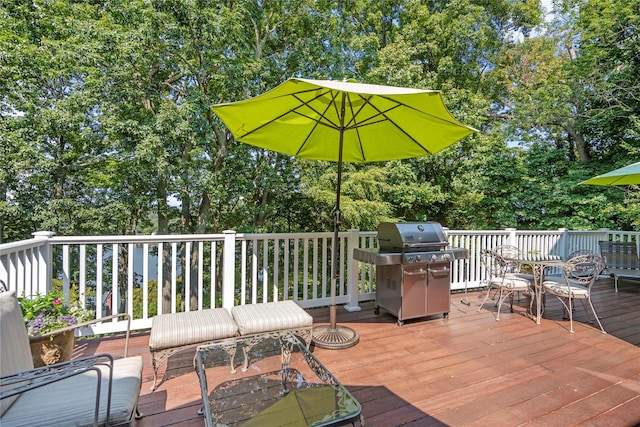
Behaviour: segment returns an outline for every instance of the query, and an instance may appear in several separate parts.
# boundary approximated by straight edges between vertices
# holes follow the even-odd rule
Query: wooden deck
[[[387,314],[374,315],[373,303],[365,303],[360,312],[351,313],[338,309],[338,323],[352,327],[360,333],[360,342],[350,349],[340,350],[312,349],[316,355],[341,382],[349,388],[362,405],[366,426],[573,426],[634,426],[640,424],[640,282],[620,280],[620,291],[615,294],[612,280],[605,279],[597,281],[594,302],[608,335],[586,322],[581,305],[576,308],[575,334],[568,333],[568,321],[563,320],[560,302],[550,299],[541,325],[537,325],[524,314],[529,301],[525,298],[519,301],[514,314],[503,308],[500,321],[495,321],[495,306],[487,305],[478,313],[481,293],[469,293],[470,306],[461,303],[464,294],[453,294],[450,317],[444,320],[441,316],[405,322],[403,327],[396,326],[395,318]],[[166,379],[155,392],[151,393],[152,372],[148,347],[148,333],[137,333],[132,336],[130,354],[142,354],[145,362],[144,379],[139,407],[144,416],[135,426],[203,425],[203,418],[196,414],[201,404],[198,381],[192,367],[193,350],[180,353],[169,360]],[[105,338],[81,341],[78,349],[85,354],[106,351],[116,354],[122,350],[123,338]],[[317,324],[328,322],[328,308],[309,310]]]

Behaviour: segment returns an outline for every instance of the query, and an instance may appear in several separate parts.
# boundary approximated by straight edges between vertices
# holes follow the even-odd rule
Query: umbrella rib
[[[333,92],[335,91],[330,90],[322,93],[308,101],[305,101],[297,96],[299,94],[297,93],[291,95],[302,104],[290,112],[294,112],[293,113],[309,119],[318,123],[334,129],[339,129],[340,126],[332,121],[326,117],[326,113],[330,106],[335,103],[335,98],[338,94]],[[322,112],[313,107],[310,103],[327,94],[327,93],[331,93],[332,100],[327,104],[327,108]],[[315,118],[311,116],[295,110],[299,109],[301,106],[305,106],[315,113],[319,116],[319,118]],[[321,121],[324,119],[326,122]]]
[[[396,105],[383,111],[370,102],[371,96],[367,97],[357,94],[364,102],[362,106],[354,113],[352,108],[352,117],[349,123],[345,128],[355,129],[358,136],[360,150],[363,161],[366,161],[366,156],[363,148],[358,130],[359,127],[366,126],[385,121],[389,122],[415,144],[427,153],[432,153],[394,121],[388,117],[387,113],[401,106],[404,106],[415,111],[419,111],[407,105],[386,97],[382,97]],[[366,118],[363,122],[357,123],[357,116],[367,104],[373,108],[379,114]],[[370,123],[364,123],[373,119],[376,117],[381,117],[383,118]],[[348,103],[352,106],[354,104]]]
[[[328,103],[326,109],[322,112],[318,111],[310,105],[305,101],[301,100],[295,93],[294,96],[297,99],[317,114],[319,115],[319,118],[317,119],[307,116],[295,110],[294,113],[310,119],[316,122],[313,127],[304,140],[298,149],[296,155],[300,153],[319,124],[330,127],[331,121],[326,118],[326,113],[332,105],[335,105],[335,99],[338,93],[331,90],[330,91],[317,96],[314,100],[320,98],[318,97],[323,96],[327,93],[331,93],[332,102]],[[328,124],[324,123],[323,119],[330,123]]]
[[[398,107],[403,106],[407,108],[421,113],[432,117],[444,122],[451,123],[450,121],[441,118],[414,108],[410,106],[387,97],[381,97],[387,100],[396,104],[395,106],[384,111],[380,110],[377,106],[370,102],[369,98],[365,98],[360,96],[364,101],[379,113],[379,115],[383,117],[397,129],[413,142],[427,153],[432,153],[424,146],[408,133],[392,119],[388,117],[386,113]]]
[[[312,117],[296,111],[304,105],[319,115],[320,117],[325,119],[330,124],[320,123],[330,127],[338,128],[338,125],[335,125],[320,112],[310,105],[311,102],[325,95],[329,92],[334,92],[329,89],[328,91],[320,93],[309,101],[305,101],[298,96],[301,93],[306,93],[316,91],[315,90],[307,90],[286,95],[291,96],[300,102],[301,104],[296,107],[281,114],[253,129],[239,136],[238,140],[239,140],[269,125],[290,114],[297,114],[303,117],[318,121]],[[335,100],[335,94],[333,98]]]
[[[356,120],[357,115],[361,111],[365,104],[362,105],[358,110],[358,112],[354,112],[353,108],[353,104],[349,101],[349,107],[351,111],[352,117],[350,121],[351,122],[355,123],[354,129],[356,133],[358,142],[358,146],[360,151],[361,157],[366,162],[366,156],[364,152],[364,148],[362,142],[359,131],[359,126]],[[378,123],[379,121],[373,122]],[[371,118],[367,119],[368,120]],[[384,120],[379,120],[382,121]]]
[[[460,124],[453,116],[449,115],[453,120],[449,120],[437,115],[432,114],[428,112],[415,108],[407,104],[398,101],[394,99],[387,96],[381,95],[380,97],[392,102],[397,103],[396,108],[401,106],[419,113],[432,118],[435,120],[458,126]],[[446,110],[446,106],[445,107]]]
[[[358,95],[365,103],[369,105],[376,110],[379,114],[383,116],[387,119],[386,113],[390,111],[399,107],[404,107],[411,110],[416,112],[422,115],[428,116],[435,120],[446,123],[454,125],[460,125],[456,120],[452,121],[416,108],[396,100],[387,96],[380,95],[379,97],[384,99],[396,105],[383,111],[370,102],[370,97],[366,98],[359,94]],[[363,108],[361,106],[360,110]]]

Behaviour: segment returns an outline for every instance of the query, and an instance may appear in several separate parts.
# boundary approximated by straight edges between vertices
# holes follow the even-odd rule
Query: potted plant
[[[65,304],[60,295],[54,292],[46,295],[38,295],[33,298],[19,297],[20,305],[30,339],[31,350],[35,367],[47,365],[70,360],[75,342],[74,329],[81,323],[95,318],[92,311],[81,308],[78,304]]]

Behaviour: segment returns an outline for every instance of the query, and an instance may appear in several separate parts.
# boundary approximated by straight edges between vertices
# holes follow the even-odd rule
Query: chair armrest
[[[123,357],[127,357],[128,353],[128,349],[130,333],[131,316],[127,313],[117,313],[119,314],[110,315],[102,317],[98,319],[91,320],[83,322],[47,333],[40,335],[40,337],[50,337],[69,331],[74,331],[79,328],[86,327],[99,323],[107,321],[115,318],[119,318],[124,317],[127,321],[127,326],[125,344],[125,348]]]
[[[106,366],[109,373],[108,380],[107,403],[107,426],[110,410],[114,360],[112,356],[108,354],[99,354],[70,361],[47,366],[0,377],[0,382],[2,385],[2,390],[0,390],[0,400],[17,395],[66,379],[91,371],[96,373],[95,403],[94,424],[97,425],[99,416],[100,400],[102,381],[102,371],[99,366]],[[79,390],[85,394],[88,390]]]
[[[105,366],[108,370],[109,375],[106,381],[108,381],[106,410],[107,416],[105,425],[109,425],[109,417],[111,410],[111,394],[113,379],[113,357],[109,354],[96,354],[96,355],[85,357],[67,362],[58,363],[47,366],[0,377],[3,388],[0,392],[0,399],[2,399],[27,392],[53,383],[92,371],[96,373],[94,425],[98,425],[98,421],[100,409],[100,399],[102,383],[102,371],[99,366]],[[78,390],[81,392],[88,392],[85,390]]]
[[[55,364],[3,376],[0,377],[3,388],[0,392],[0,399],[6,398],[33,389],[49,384],[62,379],[71,377],[80,374],[89,370],[95,370],[96,365],[104,365],[112,369],[113,365],[113,357],[108,354],[99,354],[69,361]],[[14,388],[9,388],[12,384]]]

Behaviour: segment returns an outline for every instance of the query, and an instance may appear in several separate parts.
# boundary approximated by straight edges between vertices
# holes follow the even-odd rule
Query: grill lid
[[[440,223],[431,221],[426,222],[407,222],[403,223],[383,222],[378,225],[378,240],[380,252],[403,252],[433,250],[441,250],[448,245],[448,240]]]

